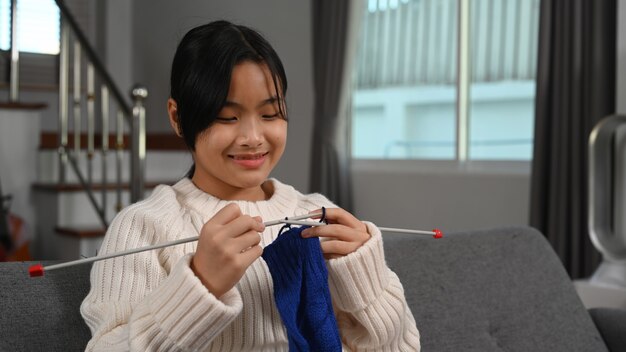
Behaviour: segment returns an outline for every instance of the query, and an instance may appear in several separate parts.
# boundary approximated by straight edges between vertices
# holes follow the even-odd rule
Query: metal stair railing
[[[61,24],[59,66],[59,119],[58,148],[60,164],[59,171],[59,182],[65,183],[68,164],[79,180],[104,227],[108,226],[106,213],[108,184],[107,173],[107,156],[109,152],[110,126],[111,113],[115,112],[117,119],[115,125],[114,139],[116,176],[115,185],[117,212],[122,208],[122,171],[125,124],[129,125],[131,131],[130,166],[130,203],[143,199],[145,164],[145,110],[143,102],[147,96],[147,88],[137,85],[132,89],[131,94],[134,104],[132,108],[125,101],[119,89],[100,60],[63,0],[55,0],[61,12]],[[93,193],[93,159],[96,152],[96,114],[100,123],[101,185],[102,192],[100,204]],[[86,148],[87,176],[83,175],[79,163],[83,154],[81,150],[82,123],[85,108],[83,102],[86,106],[86,121],[87,127]],[[73,148],[69,148],[70,110],[70,102],[72,110]],[[86,70],[86,86],[83,90],[82,85],[84,78]],[[70,68],[74,84],[70,87]],[[99,109],[95,109],[98,102]]]
[[[116,211],[122,208],[122,168],[124,144],[124,125],[129,124],[131,133],[130,164],[130,203],[135,202],[143,198],[145,171],[145,110],[143,102],[147,97],[147,89],[137,84],[130,93],[134,104],[131,108],[125,101],[117,86],[100,60],[63,0],[55,0],[61,14],[61,30],[59,62],[59,117],[58,150],[60,162],[59,173],[59,182],[65,183],[67,166],[71,167],[88,196],[103,226],[108,227],[106,214],[107,200],[107,156],[109,149],[111,104],[110,95],[112,98],[117,117],[114,136],[116,157],[115,161],[116,175],[115,187],[116,195]],[[18,0],[11,0],[11,47],[9,100],[16,103],[19,99],[19,46],[17,33],[19,5]],[[96,152],[95,143],[96,113],[99,118],[101,129],[102,179],[102,196],[99,205],[93,191],[93,158]],[[85,177],[79,167],[81,156],[81,124],[83,117],[83,98],[86,102],[87,138],[87,176]],[[73,151],[69,147],[69,117],[70,89],[72,87]],[[69,86],[70,64],[73,63],[73,87]],[[86,93],[81,89],[86,69]],[[96,111],[96,102],[101,108]],[[70,62],[71,54],[74,59]],[[86,68],[82,65],[85,60]]]

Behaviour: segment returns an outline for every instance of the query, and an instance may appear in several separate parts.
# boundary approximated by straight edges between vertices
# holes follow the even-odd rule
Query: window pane
[[[0,50],[9,50],[10,48],[10,0],[0,0]]]
[[[471,10],[471,78],[469,122],[470,130],[469,159],[494,159],[527,160],[532,159],[536,62],[538,30],[539,0],[509,0],[505,1],[474,0],[470,1]]]
[[[60,17],[58,8],[53,0],[18,0],[18,41],[20,51],[55,55],[59,53],[59,34],[60,30],[59,25]],[[10,50],[10,18],[11,0],[0,0],[0,49],[5,50]]]
[[[402,87],[361,90],[354,93],[354,106],[352,128],[352,153],[354,158],[390,158],[411,159],[415,158],[434,159],[453,159],[455,147],[454,141],[455,125],[454,87],[445,86],[435,87],[423,86],[421,87]]]
[[[406,157],[416,159],[453,159],[455,156],[455,108],[453,104],[447,103],[433,103],[431,104],[417,104],[409,107],[407,112],[408,120],[406,131],[406,148],[407,152]]]
[[[370,0],[364,14],[362,31],[355,66],[355,89],[353,93],[352,149],[354,158],[400,158],[453,159],[455,150],[455,103],[457,15],[457,0]]]

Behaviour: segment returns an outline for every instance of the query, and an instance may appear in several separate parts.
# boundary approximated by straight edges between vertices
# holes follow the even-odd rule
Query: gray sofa
[[[400,277],[404,285],[406,297],[415,317],[420,331],[423,351],[626,351],[626,311],[606,309],[586,310],[579,299],[572,284],[557,257],[542,235],[531,228],[514,227],[450,234],[439,240],[408,235],[385,235],[385,248],[388,264]],[[29,278],[27,272],[30,263],[0,263],[0,351],[82,351],[91,334],[79,315],[79,306],[89,287],[89,266],[79,266],[51,272],[44,277]]]

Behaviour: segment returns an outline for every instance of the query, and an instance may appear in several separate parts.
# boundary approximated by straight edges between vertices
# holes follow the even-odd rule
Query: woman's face
[[[235,66],[233,70],[226,104],[219,113],[215,122],[197,137],[193,156],[196,168],[192,179],[197,186],[207,192],[222,199],[259,200],[265,199],[268,195],[261,186],[266,180],[284,152],[287,134],[287,122],[280,113],[279,105],[284,102],[279,102],[270,71],[264,63],[244,62]]]

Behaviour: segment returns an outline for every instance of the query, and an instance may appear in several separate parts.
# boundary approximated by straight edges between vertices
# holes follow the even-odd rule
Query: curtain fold
[[[314,119],[310,181],[310,191],[322,193],[339,206],[350,211],[352,208],[350,132],[351,109],[352,67],[356,50],[356,38],[360,32],[361,14],[364,5],[362,1],[317,0],[312,2],[313,12],[313,37],[314,115]]]
[[[544,233],[561,259],[565,267],[573,279],[589,276],[600,262],[601,256],[591,243],[588,233],[588,138],[593,127],[599,120],[615,111],[615,98],[617,6],[616,0],[542,0],[540,12],[539,45],[535,113],[535,130],[533,164],[531,177],[530,224]]]

